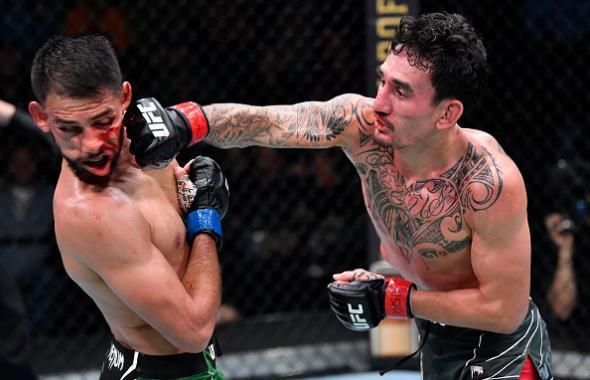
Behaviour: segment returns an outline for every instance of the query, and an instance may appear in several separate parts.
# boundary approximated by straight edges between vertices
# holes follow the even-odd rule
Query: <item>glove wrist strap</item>
[[[187,216],[187,227],[189,246],[192,246],[192,244],[196,235],[203,232],[211,234],[216,242],[219,250],[221,248],[222,232],[220,216],[217,210],[210,208],[208,209],[198,209],[189,213]]]
[[[416,289],[416,285],[406,280],[398,278],[387,278],[385,281],[385,310],[386,316],[399,319],[410,319],[414,317],[411,310],[410,299],[411,290]]]
[[[209,123],[200,105],[194,102],[184,102],[170,107],[179,111],[185,116],[189,123],[191,134],[188,144],[189,147],[203,140],[209,132]]]

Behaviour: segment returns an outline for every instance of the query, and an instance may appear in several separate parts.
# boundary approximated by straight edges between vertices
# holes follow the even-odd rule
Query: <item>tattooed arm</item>
[[[527,311],[530,286],[530,270],[531,246],[526,207],[527,200],[524,182],[516,166],[506,158],[502,160],[504,169],[502,175],[503,184],[499,195],[490,207],[467,212],[467,218],[472,230],[471,264],[478,281],[478,287],[444,291],[416,291],[412,293],[412,310],[416,316],[453,325],[501,333],[509,333],[514,331],[522,321]],[[483,187],[473,187],[473,200],[485,199],[489,192]]]
[[[283,148],[320,148],[338,146],[346,147],[358,138],[360,130],[372,129],[373,121],[372,99],[353,94],[345,94],[324,102],[305,102],[292,105],[254,106],[239,104],[215,104],[203,107],[210,126],[210,131],[205,141],[215,146],[225,148],[256,145]]]

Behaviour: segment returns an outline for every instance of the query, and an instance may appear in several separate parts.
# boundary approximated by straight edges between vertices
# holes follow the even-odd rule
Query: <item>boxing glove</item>
[[[357,331],[366,331],[377,326],[385,317],[404,319],[413,318],[410,305],[410,298],[411,290],[416,288],[415,284],[400,278],[387,278],[364,281],[340,282],[331,282],[328,287],[330,306],[336,316],[345,327]]]
[[[130,151],[135,157],[137,163],[142,167],[147,166],[158,168],[165,167],[177,155],[179,151],[204,139],[209,132],[209,125],[200,105],[193,102],[181,103],[165,109],[155,98],[143,98],[138,100],[127,109],[123,122],[130,140]]]
[[[229,205],[229,189],[227,180],[220,167],[213,159],[203,156],[198,156],[190,163],[188,172],[189,178],[195,185],[197,189],[195,197],[188,209],[186,218],[189,244],[191,245],[196,235],[200,233],[207,233],[211,235],[216,243],[219,251],[222,245],[222,234],[221,221],[228,211]]]

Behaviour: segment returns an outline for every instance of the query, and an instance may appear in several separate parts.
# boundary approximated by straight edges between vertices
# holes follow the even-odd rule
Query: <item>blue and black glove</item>
[[[220,167],[213,159],[203,156],[198,156],[190,163],[188,173],[190,181],[195,185],[197,189],[195,197],[187,211],[187,218],[186,216],[189,245],[191,245],[196,235],[200,233],[207,233],[211,235],[216,242],[218,250],[222,247],[222,234],[221,221],[227,212],[229,207],[229,189],[227,180]]]

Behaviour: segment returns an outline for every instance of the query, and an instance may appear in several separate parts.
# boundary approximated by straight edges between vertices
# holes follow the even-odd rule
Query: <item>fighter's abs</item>
[[[450,168],[437,177],[420,180],[409,184],[394,165],[392,152],[385,148],[375,147],[361,153],[362,160],[357,162],[356,167],[362,179],[365,190],[367,207],[377,228],[397,245],[405,260],[410,264],[415,253],[428,260],[464,251],[471,241],[471,229],[466,225],[464,216],[466,212],[484,210],[490,207],[497,201],[502,189],[502,180],[501,171],[490,153],[486,150],[480,151],[470,142],[466,153]],[[484,188],[485,197],[474,196],[475,186],[479,195]]]

